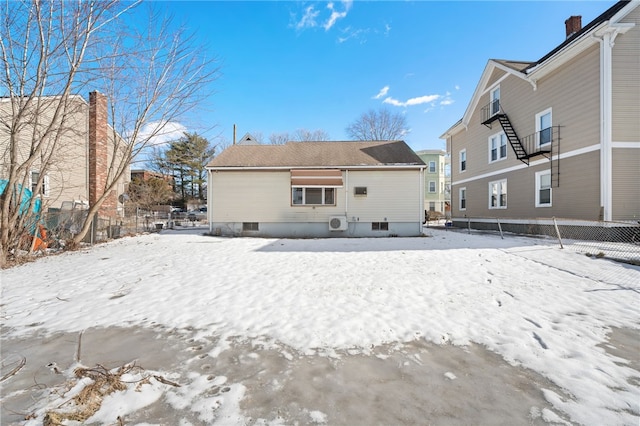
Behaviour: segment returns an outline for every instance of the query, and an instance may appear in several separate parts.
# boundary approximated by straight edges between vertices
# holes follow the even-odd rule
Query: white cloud
[[[389,90],[389,86],[385,86],[379,91],[380,92],[371,99],[379,99],[386,95],[387,94]]]
[[[454,86],[456,90],[459,90],[460,88],[460,86],[458,85],[456,85]]]
[[[317,25],[316,19],[320,13],[320,11],[315,11],[313,4],[305,8],[304,14],[300,20],[295,25],[296,30],[303,30],[301,29],[316,27]]]
[[[439,103],[441,104],[439,105],[446,106],[453,104],[455,102],[452,99],[448,98],[443,100]]]
[[[141,142],[148,141],[145,145],[153,145],[155,146],[165,144],[176,140],[184,136],[184,133],[187,132],[187,128],[183,125],[177,122],[161,122],[151,122],[142,127],[138,135],[137,140]]]
[[[394,106],[402,107],[413,106],[433,102],[441,98],[441,95],[427,95],[423,96],[411,98],[406,101],[400,101],[391,97],[388,97],[383,100],[383,102]]]
[[[344,7],[344,11],[340,12],[336,11],[333,2],[329,2],[327,5],[327,9],[331,10],[331,14],[329,18],[323,25],[324,29],[327,31],[332,28],[338,19],[342,19],[346,17],[348,12],[351,8],[352,2],[351,0],[343,2]]]

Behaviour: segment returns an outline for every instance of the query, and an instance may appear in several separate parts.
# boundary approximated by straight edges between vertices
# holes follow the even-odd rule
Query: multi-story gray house
[[[537,61],[525,62],[493,59],[489,60],[463,117],[443,134],[451,160],[452,192],[452,216],[454,223],[482,227],[483,222],[499,220],[526,223],[538,218],[559,218],[584,221],[640,221],[640,1],[619,1],[583,28],[580,15],[566,19],[566,40]]]

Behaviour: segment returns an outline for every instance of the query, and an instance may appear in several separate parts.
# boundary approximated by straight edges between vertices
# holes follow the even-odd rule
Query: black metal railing
[[[488,124],[498,119],[499,115],[503,113],[500,103],[500,99],[495,99],[488,104],[481,108],[481,119],[482,124]]]
[[[553,145],[559,140],[560,130],[560,126],[553,126],[521,138],[521,143],[527,154],[528,158],[551,153]]]

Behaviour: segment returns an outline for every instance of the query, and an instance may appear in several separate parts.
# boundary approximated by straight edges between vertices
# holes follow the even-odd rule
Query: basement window
[[[243,222],[243,231],[258,231],[259,229],[259,223],[257,222]]]
[[[388,231],[388,222],[372,222],[372,230],[375,231]]]
[[[363,196],[363,197],[367,196],[367,187],[355,187],[354,190],[354,195],[357,196]]]

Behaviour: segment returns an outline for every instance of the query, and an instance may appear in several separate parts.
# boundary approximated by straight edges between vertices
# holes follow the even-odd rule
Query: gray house
[[[493,59],[489,60],[463,117],[443,134],[451,160],[452,200],[452,220],[461,226],[481,227],[499,218],[503,223],[526,224],[544,218],[555,217],[569,222],[638,221],[640,215],[640,2],[619,1],[583,27],[580,16],[571,16],[565,21],[566,39],[540,59],[528,62]]]
[[[404,141],[346,142],[324,142],[289,142],[283,145],[232,145],[208,164],[208,215],[211,233],[219,235],[232,235],[278,237],[362,237],[421,236],[424,216],[424,163]]]

